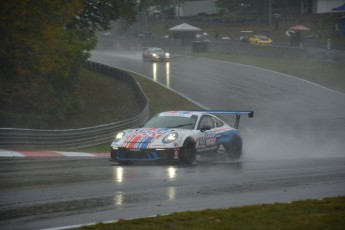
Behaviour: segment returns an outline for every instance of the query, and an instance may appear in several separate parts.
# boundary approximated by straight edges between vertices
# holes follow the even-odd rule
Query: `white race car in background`
[[[113,141],[111,145],[111,153],[110,160],[115,161],[121,164],[129,164],[134,162],[157,161],[171,163],[193,164],[198,154],[216,154],[220,146],[223,146],[229,158],[235,160],[240,158],[242,154],[242,139],[238,130],[239,121],[241,115],[247,115],[253,118],[254,111],[234,111],[212,110],[206,110],[204,111],[170,111],[159,113],[151,119],[141,128],[124,130],[116,133]],[[234,128],[228,125],[222,120],[213,114],[232,115],[236,115],[236,123]]]
[[[144,59],[148,59],[154,62],[161,61],[170,61],[170,53],[169,53],[165,51],[161,48],[155,47],[143,47],[143,54],[142,54]]]

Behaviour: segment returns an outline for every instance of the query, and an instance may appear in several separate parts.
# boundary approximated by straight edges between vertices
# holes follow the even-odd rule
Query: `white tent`
[[[201,31],[201,29],[193,26],[186,23],[182,23],[182,24],[176,26],[169,29],[170,34],[171,32],[171,37],[174,39],[183,39],[181,40],[190,39],[195,39],[197,33]]]
[[[176,26],[169,29],[169,31],[175,32],[176,31],[182,31],[180,32],[189,31],[194,32],[201,31],[201,29],[197,27],[195,27],[186,23],[182,23],[182,24]]]

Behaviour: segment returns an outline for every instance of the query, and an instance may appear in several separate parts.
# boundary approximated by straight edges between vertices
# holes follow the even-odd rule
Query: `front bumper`
[[[179,148],[167,149],[135,149],[119,148],[113,149],[115,148],[111,148],[110,160],[115,161],[120,163],[125,162],[141,162],[154,161],[165,162],[169,163],[178,162],[180,159],[180,150]]]
[[[164,57],[152,57],[152,61],[158,61],[156,62],[166,61],[170,61],[170,58]]]

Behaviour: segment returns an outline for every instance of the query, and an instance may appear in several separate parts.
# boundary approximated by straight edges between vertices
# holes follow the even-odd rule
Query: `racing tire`
[[[181,149],[181,163],[186,164],[192,164],[195,162],[197,150],[196,149],[194,141],[193,141],[190,139],[186,139],[184,143],[182,148]]]
[[[227,153],[229,159],[232,160],[237,160],[241,157],[242,153],[242,140],[240,136],[238,135],[234,135],[228,143],[224,144],[223,145],[223,146]]]

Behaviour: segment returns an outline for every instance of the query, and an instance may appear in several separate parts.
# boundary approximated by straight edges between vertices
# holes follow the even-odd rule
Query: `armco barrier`
[[[257,56],[286,58],[301,59],[305,59],[309,58],[309,54],[307,49],[302,48],[283,46],[259,45],[255,45],[239,43],[225,42],[209,42],[208,47],[208,51],[212,52],[229,53],[233,54],[250,55]]]
[[[143,110],[137,115],[128,119],[108,124],[90,127],[75,129],[53,130],[22,129],[14,128],[0,128],[0,147],[4,148],[9,147],[34,148],[63,148],[67,149],[87,147],[105,143],[110,143],[116,131],[128,128],[137,127],[143,125],[149,117],[149,101],[134,78],[121,70],[101,64],[87,61],[85,67],[90,70],[106,75],[120,79],[130,84],[133,89],[133,91],[137,93],[137,98],[143,106]]]

